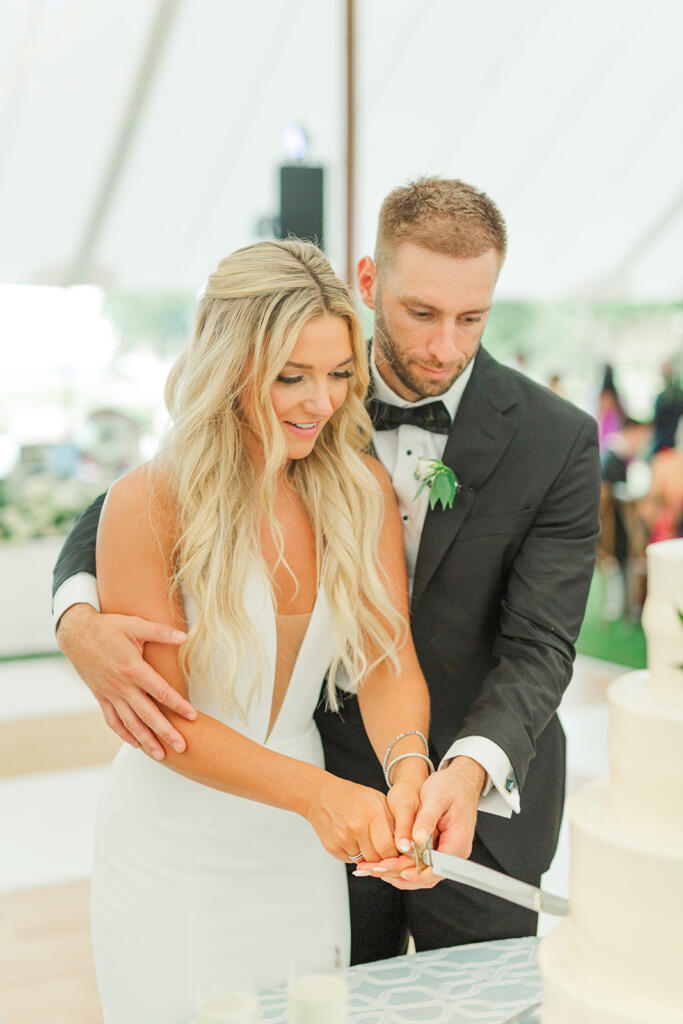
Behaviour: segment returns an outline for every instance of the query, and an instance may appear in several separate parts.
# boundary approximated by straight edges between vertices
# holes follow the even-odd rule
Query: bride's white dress
[[[186,1024],[209,993],[236,986],[257,990],[286,982],[292,961],[314,963],[323,950],[339,947],[343,963],[348,963],[350,938],[345,867],[326,853],[310,825],[298,815],[226,794],[189,780],[126,745],[115,758],[98,808],[91,904],[93,946],[105,1024]],[[253,571],[246,588],[245,603],[259,631],[268,659],[261,686],[251,698],[254,663],[245,663],[236,686],[238,701],[247,710],[247,720],[226,712],[199,687],[188,689],[194,706],[275,751],[323,767],[322,745],[312,717],[333,652],[334,620],[324,590],[320,589],[296,658],[281,709],[268,736],[279,642],[293,635],[281,615],[277,617],[260,573]],[[194,611],[187,601],[188,620]]]

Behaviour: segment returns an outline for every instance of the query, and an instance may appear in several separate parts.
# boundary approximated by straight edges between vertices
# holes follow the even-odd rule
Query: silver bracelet
[[[382,767],[383,772],[386,779],[387,773],[387,767],[391,753],[397,743],[402,739],[408,736],[415,735],[421,739],[424,745],[425,750],[425,754],[429,755],[429,749],[427,740],[423,734],[417,730],[407,730],[396,736],[387,749],[383,762]]]
[[[435,770],[433,763],[427,755],[415,752],[410,752],[399,755],[390,762],[384,774],[385,780],[388,788],[391,788],[391,784],[390,777],[392,768],[401,761],[408,758],[414,757],[422,759],[426,761],[429,768],[429,774],[433,774]]]

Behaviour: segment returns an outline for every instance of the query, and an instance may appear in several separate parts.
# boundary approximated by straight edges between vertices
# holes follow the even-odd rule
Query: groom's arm
[[[106,494],[102,494],[84,511],[77,518],[60,552],[53,571],[53,584],[52,591],[55,628],[58,628],[61,617],[68,608],[77,603],[88,603],[99,611],[99,601],[97,593],[95,551],[98,524],[102,507]]]
[[[536,752],[536,740],[557,710],[562,694],[570,679],[574,648],[582,624],[592,576],[599,531],[600,469],[595,422],[587,417],[575,436],[562,471],[551,486],[513,562],[502,601],[501,621],[493,647],[499,662],[486,679],[447,758],[453,754],[459,740],[486,737],[508,755],[516,782],[522,789],[530,762]],[[462,755],[427,779],[422,788],[421,805],[412,834],[416,840],[425,840],[439,826],[439,850],[465,857],[474,829],[483,769],[476,759]],[[407,870],[403,881],[391,880],[400,889],[426,888],[434,883],[426,871],[419,883],[407,859],[389,866]]]
[[[186,637],[162,623],[154,623],[132,616],[100,614],[97,590],[95,553],[98,524],[105,496],[103,493],[78,517],[61,550],[53,571],[53,611],[59,645],[93,693],[110,728],[133,747],[143,747],[147,753],[161,760],[166,755],[156,736],[181,753],[185,748],[184,738],[170,723],[158,705],[166,705],[188,720],[194,720],[196,713],[192,705],[173,689],[166,682],[143,657],[144,645],[149,642],[180,644]]]
[[[483,734],[499,744],[508,755],[521,790],[536,750],[536,741],[554,715],[571,678],[576,642],[584,614],[592,575],[599,532],[600,471],[595,421],[586,416],[577,432],[562,469],[545,496],[533,522],[512,563],[501,601],[500,619],[492,650],[498,662],[485,678],[480,694],[472,705],[457,738]]]
[[[537,739],[555,713],[571,676],[575,642],[582,622],[593,569],[599,528],[600,471],[595,421],[586,417],[577,431],[562,470],[549,489],[535,519],[514,560],[502,599],[500,622],[492,650],[498,662],[486,678],[479,696],[472,706],[456,740],[485,736],[509,756],[515,782],[523,790],[530,762],[535,755]],[[441,850],[460,854],[473,827],[471,810],[477,806],[481,768],[477,761],[462,755],[427,780],[423,788],[421,809],[414,828],[429,834],[439,825]]]
[[[459,733],[440,760],[440,771],[451,768],[450,776],[471,777],[477,764],[485,770],[485,783],[478,800],[478,810],[507,818],[521,809],[520,790],[535,752],[536,739],[556,710],[571,676],[575,641],[580,628],[593,569],[599,524],[599,507],[601,478],[595,421],[586,415],[582,417],[568,446],[564,468],[547,493],[528,534],[510,569],[508,584],[501,603],[501,622],[492,647],[499,660],[495,669],[489,674]]]

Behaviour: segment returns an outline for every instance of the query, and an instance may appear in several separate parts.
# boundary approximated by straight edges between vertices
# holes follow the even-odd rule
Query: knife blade
[[[569,912],[569,901],[562,897],[556,896],[530,884],[466,859],[431,849],[431,843],[412,845],[418,874],[426,867],[431,867],[435,875],[450,879],[502,898],[537,912],[543,912],[565,917]]]

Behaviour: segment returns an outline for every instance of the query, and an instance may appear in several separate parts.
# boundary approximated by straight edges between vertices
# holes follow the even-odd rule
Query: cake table
[[[468,1024],[473,1021],[483,1024],[502,1024],[541,998],[541,979],[537,964],[538,941],[535,937],[495,941],[423,952],[350,968],[346,971],[349,987],[349,1024]],[[281,987],[261,994],[261,1024],[287,1024],[286,989]]]

